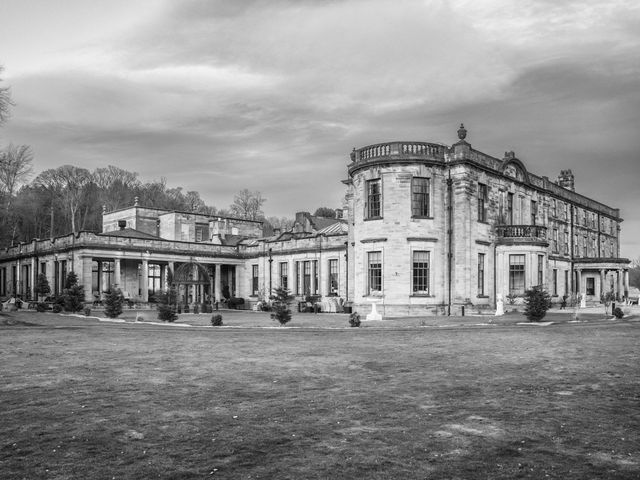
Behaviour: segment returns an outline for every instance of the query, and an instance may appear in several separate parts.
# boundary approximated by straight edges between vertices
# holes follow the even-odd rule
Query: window
[[[0,296],[2,296],[6,295],[7,270],[6,267],[2,267],[1,269],[0,267]]]
[[[564,219],[567,220],[569,219],[569,205],[566,203],[564,203]]]
[[[587,227],[587,214],[586,210],[583,210],[582,213],[583,226]]]
[[[259,292],[259,266],[257,265],[252,265],[252,295],[256,296]]]
[[[487,210],[488,192],[487,185],[479,183],[478,186],[478,213],[477,220],[481,222],[487,222]]]
[[[337,296],[339,292],[339,284],[338,259],[330,259],[328,264],[329,274],[329,286],[328,290],[330,295]]]
[[[591,296],[595,295],[595,278],[593,277],[587,277],[586,280],[586,295],[591,295]]]
[[[558,251],[558,231],[557,229],[553,229],[552,240],[552,251],[555,253],[559,252]]]
[[[376,179],[374,180],[370,180],[366,182],[367,197],[366,202],[366,218],[370,219],[379,218],[381,217],[381,179]]]
[[[525,255],[513,254],[509,256],[509,290],[510,294],[523,294],[525,290]]]
[[[303,261],[303,291],[304,295],[311,295],[311,261]]]
[[[417,177],[412,178],[412,217],[429,217],[430,213],[430,191],[429,178]]]
[[[536,225],[537,209],[537,202],[532,200],[531,203],[531,220],[530,225]]]
[[[570,239],[568,230],[565,230],[563,239],[564,243],[564,253],[565,255],[569,255],[569,241]]]
[[[427,251],[413,251],[413,287],[412,289],[414,294],[420,294],[429,295],[429,287],[430,253]]]
[[[313,275],[313,294],[318,296],[319,292],[318,269],[318,263],[317,259],[312,261]]]
[[[281,262],[279,265],[279,275],[280,279],[279,283],[281,288],[286,289],[288,289],[288,263],[286,262]]]
[[[557,216],[557,203],[556,199],[552,199],[552,217],[556,218]]]
[[[574,237],[574,254],[576,257],[580,257],[579,246],[578,234],[575,234]]]
[[[592,212],[591,217],[591,225],[594,230],[596,227],[596,217],[595,213]]]
[[[380,251],[375,252],[368,252],[367,257],[367,269],[368,275],[367,294],[378,293],[382,292],[382,255]]]
[[[513,223],[513,193],[507,193],[507,205],[506,220],[508,225],[512,225]]]
[[[202,224],[196,224],[195,229],[196,242],[200,242],[207,241],[209,238],[209,232],[208,225]]]
[[[15,266],[12,266],[12,278],[11,276],[12,284],[12,289],[11,291],[13,295],[17,295],[18,291],[18,287],[17,280],[18,282],[17,275],[17,266],[13,265]]]
[[[538,255],[538,286],[542,286],[544,282],[544,256],[542,255]]]
[[[565,291],[565,295],[569,295],[568,294],[570,290],[569,279],[569,272],[570,271],[566,270],[564,272],[564,279]]]
[[[479,253],[478,256],[478,296],[485,296],[485,253]]]
[[[161,273],[162,270],[160,264],[148,264],[148,298],[150,298],[156,294],[162,292]]]
[[[24,298],[28,300],[31,298],[31,265],[23,265],[22,267],[21,290],[20,294],[24,295]]]
[[[47,266],[46,262],[41,262],[40,265],[40,273],[46,275],[46,266]]]
[[[552,284],[553,292],[553,296],[557,296],[558,294],[558,271],[557,269],[553,269],[553,271],[552,275],[553,275],[552,279],[553,285]]]
[[[589,256],[587,239],[587,235],[584,235],[583,238],[583,255],[584,257],[588,257]]]

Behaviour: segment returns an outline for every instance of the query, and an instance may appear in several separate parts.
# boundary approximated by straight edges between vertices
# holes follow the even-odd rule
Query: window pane
[[[367,209],[366,214],[367,218],[373,218],[381,216],[381,182],[379,178],[375,180],[367,181]]]
[[[425,251],[413,251],[413,292],[421,294],[429,294],[429,252]]]
[[[525,255],[509,255],[509,286],[510,294],[523,294],[525,289]]]
[[[368,252],[368,293],[377,292],[382,292],[382,267],[381,258],[382,260],[381,252]]]
[[[429,178],[415,177],[412,180],[412,216],[429,216],[430,201],[429,196]]]

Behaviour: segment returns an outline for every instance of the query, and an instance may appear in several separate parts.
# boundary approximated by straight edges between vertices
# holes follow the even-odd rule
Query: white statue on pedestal
[[[580,296],[580,308],[586,308],[586,295],[582,294]]]
[[[504,315],[504,305],[503,301],[502,294],[498,293],[496,297],[496,309],[495,316],[499,316]]]

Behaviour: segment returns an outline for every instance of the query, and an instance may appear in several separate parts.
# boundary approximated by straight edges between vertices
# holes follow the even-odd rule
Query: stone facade
[[[563,170],[556,182],[530,173],[512,151],[500,159],[475,150],[466,140],[466,130],[461,126],[459,140],[450,147],[429,142],[390,142],[354,149],[348,160],[345,199],[337,218],[328,219],[298,212],[292,230],[263,237],[261,222],[138,206],[103,213],[103,233],[86,232],[17,245],[0,252],[0,297],[17,296],[33,301],[37,273],[46,274],[54,294],[60,294],[67,271],[75,270],[85,290],[86,302],[99,302],[105,291],[116,286],[134,303],[146,305],[171,284],[177,285],[179,300],[184,305],[215,302],[235,296],[244,298],[247,309],[268,299],[278,286],[286,285],[299,301],[317,301],[325,310],[340,311],[346,304],[362,314],[369,313],[374,302],[384,317],[411,315],[454,314],[494,310],[498,295],[520,303],[525,289],[542,284],[558,303],[565,295],[578,294],[595,303],[603,292],[612,290],[620,297],[628,295],[628,260],[619,257],[620,211],[575,192],[575,175],[569,170]]]

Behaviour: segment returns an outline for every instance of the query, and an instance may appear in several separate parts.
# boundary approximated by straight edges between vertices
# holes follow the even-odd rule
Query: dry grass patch
[[[614,323],[603,326],[578,325],[537,328],[504,327],[458,330],[419,329],[393,330],[358,329],[317,331],[281,329],[256,330],[173,328],[148,325],[108,324],[37,315],[20,321],[41,325],[7,324],[0,326],[0,344],[3,365],[0,371],[0,478],[43,478],[306,478],[482,478],[633,479],[640,477],[640,374],[638,367],[639,323]]]

